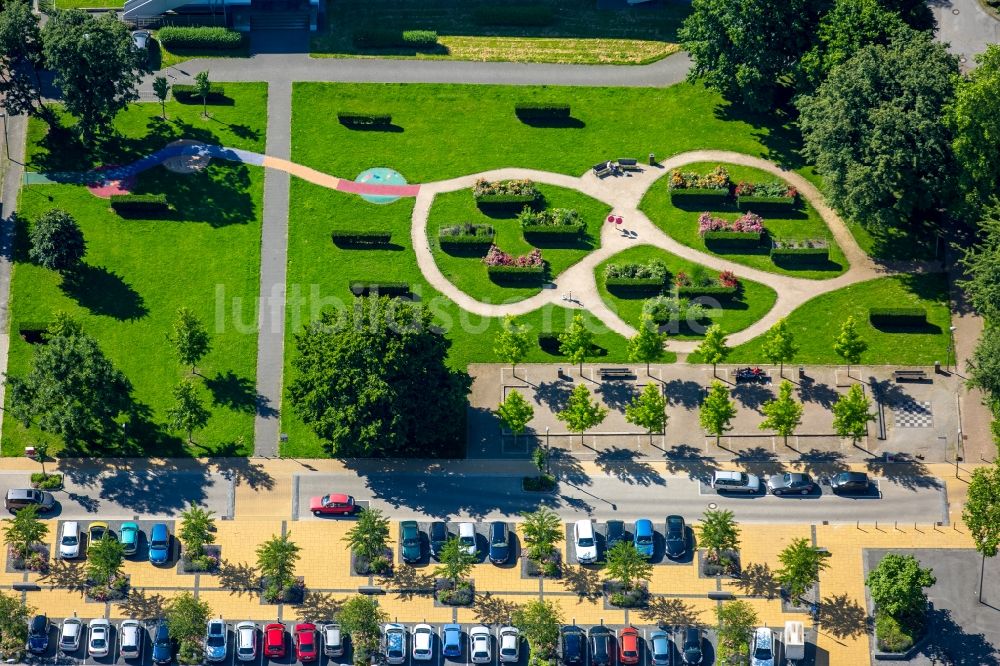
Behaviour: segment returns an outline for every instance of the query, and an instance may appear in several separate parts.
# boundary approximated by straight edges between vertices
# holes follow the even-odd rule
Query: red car
[[[283,624],[279,623],[271,623],[265,626],[264,635],[264,646],[263,650],[264,656],[271,658],[275,657],[280,658],[284,658],[286,653],[285,642],[285,629]]]
[[[315,623],[300,623],[295,626],[294,634],[295,638],[296,658],[301,662],[309,662],[317,660],[318,656],[318,643]]]
[[[638,631],[632,626],[621,629],[619,637],[620,653],[620,660],[622,664],[637,664],[639,661],[639,645]]]
[[[354,498],[345,494],[331,494],[320,497],[313,497],[310,501],[310,509],[315,516],[328,515],[350,515],[356,510],[356,506]]]

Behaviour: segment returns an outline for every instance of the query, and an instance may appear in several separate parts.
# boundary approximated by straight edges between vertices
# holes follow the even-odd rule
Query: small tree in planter
[[[529,402],[517,391],[511,391],[495,411],[496,415],[515,437],[515,443],[517,436],[525,431],[527,424],[534,416],[534,411]]]
[[[884,556],[877,566],[870,571],[865,581],[875,607],[876,633],[879,649],[892,652],[904,652],[910,648],[923,631],[926,617],[927,597],[923,589],[935,585],[936,581],[931,568],[921,568],[918,561],[914,556],[889,553]]]
[[[290,538],[290,533],[283,535],[275,535],[256,549],[258,568],[266,586],[263,594],[265,602],[272,603],[293,601],[296,594],[297,585],[294,577],[295,565],[300,557],[299,553],[300,549]],[[302,593],[300,587],[297,592]]]
[[[659,385],[651,382],[645,386],[642,392],[628,403],[625,408],[625,417],[627,422],[647,430],[652,445],[653,434],[665,432],[668,418],[666,412],[667,402]]]
[[[105,601],[115,596],[124,594],[127,589],[128,581],[122,574],[122,568],[124,560],[124,546],[116,539],[111,536],[110,531],[106,531],[100,541],[89,545],[87,555],[87,573],[92,585],[90,596],[99,601]]]
[[[719,446],[722,433],[731,430],[731,422],[736,414],[736,408],[734,402],[730,399],[728,390],[720,381],[713,381],[704,400],[701,405],[699,412],[699,421],[702,428],[707,432],[715,436],[717,446]]]
[[[386,556],[387,545],[390,528],[389,521],[379,509],[373,508],[362,508],[357,515],[357,520],[350,530],[345,535],[343,540],[348,543],[355,556],[355,572],[363,575],[370,573],[383,574],[391,568],[391,563]]]
[[[553,576],[559,573],[556,546],[564,537],[562,522],[559,516],[551,510],[545,507],[541,507],[535,511],[522,513],[524,520],[521,526],[525,541],[526,550],[529,560],[535,564],[543,576]]]
[[[466,551],[457,537],[451,537],[442,547],[439,559],[441,565],[434,570],[434,575],[444,579],[448,584],[448,588],[439,590],[437,594],[438,600],[442,603],[453,605],[467,605],[472,603],[473,597],[471,585],[465,580],[471,571],[475,561],[475,557]]]
[[[820,572],[828,567],[826,560],[831,554],[813,546],[806,538],[800,538],[793,541],[778,555],[783,567],[777,571],[777,578],[792,600],[798,600],[815,584],[819,581]]]
[[[711,510],[706,510],[698,529],[700,545],[709,550],[706,559],[706,571],[710,565],[719,569],[719,573],[735,573],[737,562],[732,559],[728,553],[738,550],[740,531],[735,521],[733,512],[728,510]]]
[[[587,430],[602,423],[608,414],[608,409],[592,398],[589,390],[586,385],[581,383],[573,389],[567,401],[564,409],[556,414],[557,419],[564,422],[570,431],[581,434],[581,443],[584,434]]]
[[[511,363],[513,375],[516,371],[516,365],[525,357],[530,346],[530,340],[526,326],[520,324],[515,317],[509,315],[504,318],[501,331],[496,335],[494,346],[494,352],[499,360],[505,363]]]
[[[539,666],[548,663],[555,656],[558,643],[560,626],[564,624],[563,617],[559,609],[549,601],[539,600],[532,600],[516,609],[511,619],[513,625],[517,627],[528,643],[531,657],[530,666]]]
[[[7,662],[19,663],[23,661],[24,650],[28,637],[28,628],[30,619],[35,613],[35,609],[22,602],[20,595],[9,595],[0,591],[0,659]]]
[[[785,446],[788,446],[788,438],[801,423],[804,406],[792,397],[793,386],[789,381],[783,380],[779,388],[779,393],[777,398],[768,401],[760,408],[766,417],[759,425],[760,430],[772,430],[783,437]]]
[[[169,602],[166,611],[166,617],[170,638],[179,645],[178,654],[178,661],[182,664],[200,664],[204,655],[203,642],[206,625],[211,615],[211,608],[206,602],[196,599],[192,593],[184,592]]]
[[[196,571],[209,571],[219,564],[217,559],[206,554],[205,546],[213,544],[215,540],[215,524],[213,512],[207,510],[193,501],[181,515],[181,524],[177,534],[183,546],[183,559]]]
[[[10,556],[23,561],[25,567],[34,570],[38,570],[44,567],[46,561],[39,555],[37,560],[33,561],[33,548],[44,540],[49,531],[49,526],[37,517],[37,506],[32,505],[19,510],[11,519],[5,520],[3,530],[5,542],[8,546]]]
[[[716,662],[722,664],[739,663],[747,663],[743,660],[749,655],[749,645],[753,630],[759,623],[757,613],[750,604],[743,600],[725,601],[716,608],[718,643]]]
[[[652,572],[652,566],[636,549],[634,545],[622,540],[606,553],[606,580],[619,583],[621,588],[611,594],[611,603],[616,606],[623,607],[634,607],[642,604],[645,599],[644,590],[633,589],[636,583],[648,581]]]
[[[48,475],[45,469],[45,463],[47,459],[50,446],[49,442],[43,440],[38,442],[34,445],[35,451],[35,458],[39,463],[41,467],[41,474],[32,474],[31,478],[33,487],[45,490],[53,490],[61,488],[62,484],[62,475],[58,474]]]
[[[372,656],[378,653],[381,625],[390,618],[373,597],[358,595],[347,600],[336,614],[336,618],[342,628],[350,637],[353,649],[353,657],[355,666],[369,666]]]

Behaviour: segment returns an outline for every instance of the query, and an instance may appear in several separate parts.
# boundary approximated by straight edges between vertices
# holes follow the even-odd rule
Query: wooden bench
[[[600,178],[602,178],[612,173],[613,169],[610,162],[603,162],[603,163],[595,165],[592,168],[595,174]]]
[[[601,379],[625,379],[634,378],[635,376],[633,372],[627,368],[601,368],[599,372]]]
[[[925,371],[921,370],[897,370],[893,372],[894,381],[899,382],[909,381],[913,382],[922,382],[927,380],[927,375]]]
[[[619,158],[617,161],[618,166],[625,171],[640,171],[642,170],[638,163],[636,159],[630,158]]]

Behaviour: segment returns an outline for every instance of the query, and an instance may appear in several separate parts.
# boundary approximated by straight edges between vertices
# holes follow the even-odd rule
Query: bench
[[[640,171],[642,170],[638,163],[636,159],[630,158],[619,158],[617,161],[618,166],[625,171]]]
[[[605,162],[593,166],[592,168],[596,176],[602,178],[612,173],[613,169],[610,162]]]
[[[906,381],[917,382],[922,382],[927,380],[927,375],[925,371],[921,370],[897,370],[893,372],[893,376],[896,382],[902,382]]]
[[[627,368],[601,368],[599,372],[601,379],[625,379],[634,378],[635,376],[633,372]]]

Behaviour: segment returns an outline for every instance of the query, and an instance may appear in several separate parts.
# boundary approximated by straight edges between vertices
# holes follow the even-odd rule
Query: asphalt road
[[[943,482],[930,477],[876,479],[877,487],[868,498],[837,497],[826,487],[810,496],[779,497],[759,495],[754,497],[719,495],[689,476],[661,475],[647,470],[643,476],[616,474],[593,475],[569,474],[555,494],[525,493],[520,489],[520,476],[455,474],[432,476],[426,474],[376,472],[363,475],[305,475],[296,477],[292,516],[302,519],[314,519],[308,509],[310,497],[331,492],[346,492],[395,518],[478,520],[517,519],[520,512],[534,510],[540,505],[548,506],[566,519],[588,518],[633,520],[642,516],[656,519],[673,512],[695,520],[712,504],[733,511],[740,522],[834,523],[877,522],[923,523],[947,522],[947,500]]]

